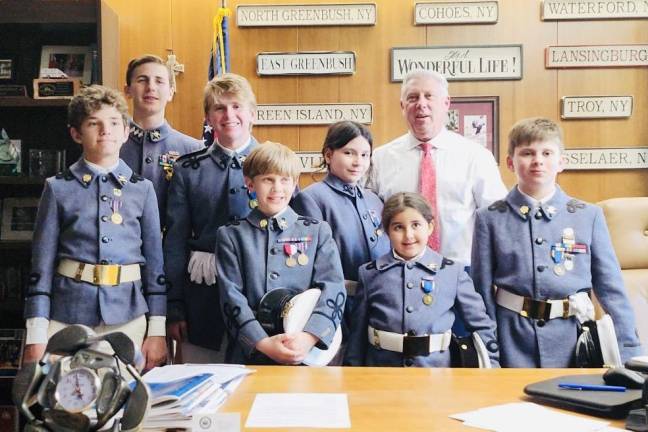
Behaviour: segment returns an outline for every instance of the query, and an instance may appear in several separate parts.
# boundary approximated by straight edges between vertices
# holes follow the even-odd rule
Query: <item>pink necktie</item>
[[[424,198],[426,198],[432,209],[434,217],[434,230],[428,241],[428,246],[439,253],[440,249],[440,228],[439,213],[437,207],[437,201],[436,172],[434,156],[432,150],[432,146],[428,141],[420,144],[423,154],[420,169],[419,191]]]

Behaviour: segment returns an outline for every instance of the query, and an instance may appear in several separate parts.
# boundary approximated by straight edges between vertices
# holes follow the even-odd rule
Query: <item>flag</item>
[[[213,20],[213,34],[208,71],[208,80],[212,79],[216,76],[221,76],[225,73],[230,71],[230,59],[229,38],[228,17],[232,14],[229,8],[222,7],[218,9],[217,13]],[[207,146],[211,145],[214,139],[212,128],[205,122],[203,126],[203,143]]]

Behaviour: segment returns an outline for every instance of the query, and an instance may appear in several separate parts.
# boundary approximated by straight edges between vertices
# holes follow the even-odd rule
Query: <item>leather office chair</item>
[[[612,242],[622,270],[622,274],[630,300],[635,312],[635,317],[640,339],[643,346],[648,348],[648,197],[634,197],[630,198],[615,198],[602,201],[598,203],[602,208],[605,215]]]

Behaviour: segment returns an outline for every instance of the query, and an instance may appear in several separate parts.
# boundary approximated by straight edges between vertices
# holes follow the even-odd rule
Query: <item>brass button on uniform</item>
[[[408,282],[406,285],[408,289],[412,289],[414,285],[412,282]]]
[[[414,309],[412,306],[407,306],[406,308],[406,312],[411,313],[415,310]]]
[[[106,195],[102,195],[101,197],[101,201],[105,201],[104,202],[108,200],[108,197]]]
[[[101,239],[102,243],[107,243],[109,242],[109,238],[105,236],[104,235]]]
[[[535,239],[535,243],[539,245],[543,244],[544,240],[542,237],[539,237]]]
[[[145,158],[145,162],[149,164],[152,163],[153,160],[152,157],[148,156]]]
[[[101,221],[103,222],[107,222],[108,220],[108,216],[104,215],[105,216],[101,216]]]
[[[270,278],[270,279],[274,280],[278,279],[279,275],[279,274],[275,272],[271,272],[269,276]]]
[[[546,268],[546,266],[540,265],[538,266],[537,267],[537,271],[539,272],[543,272]]]

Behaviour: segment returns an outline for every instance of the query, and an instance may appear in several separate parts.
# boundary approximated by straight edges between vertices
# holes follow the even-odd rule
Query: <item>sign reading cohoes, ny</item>
[[[498,18],[498,1],[456,1],[454,2],[432,2],[416,3],[414,11],[414,20],[416,25],[464,24],[492,24],[497,22]]]
[[[343,26],[376,25],[376,3],[354,3],[352,4],[282,4],[258,5],[238,5],[236,11],[236,22],[239,27],[275,27],[298,26]]]
[[[648,168],[648,147],[631,147],[629,148],[592,148],[566,149],[564,155],[566,159],[565,170],[603,170],[626,169],[644,169]]]
[[[329,103],[325,104],[258,104],[255,125],[324,125],[333,123],[344,120],[350,120],[365,124],[370,124],[373,120],[373,113],[372,104],[336,104]]]
[[[408,72],[415,70],[431,70],[439,72],[450,81],[469,80],[518,80],[522,78],[523,69],[522,54],[522,45],[497,45],[493,46],[442,46],[420,47],[396,47],[391,49],[391,82],[401,81]]]
[[[586,20],[609,19],[637,19],[648,18],[648,0],[544,0],[541,8],[543,20]]]
[[[261,53],[257,54],[257,74],[261,76],[292,75],[337,75],[354,74],[356,67],[355,56],[355,52],[300,52],[294,53],[280,52],[278,53]]]

